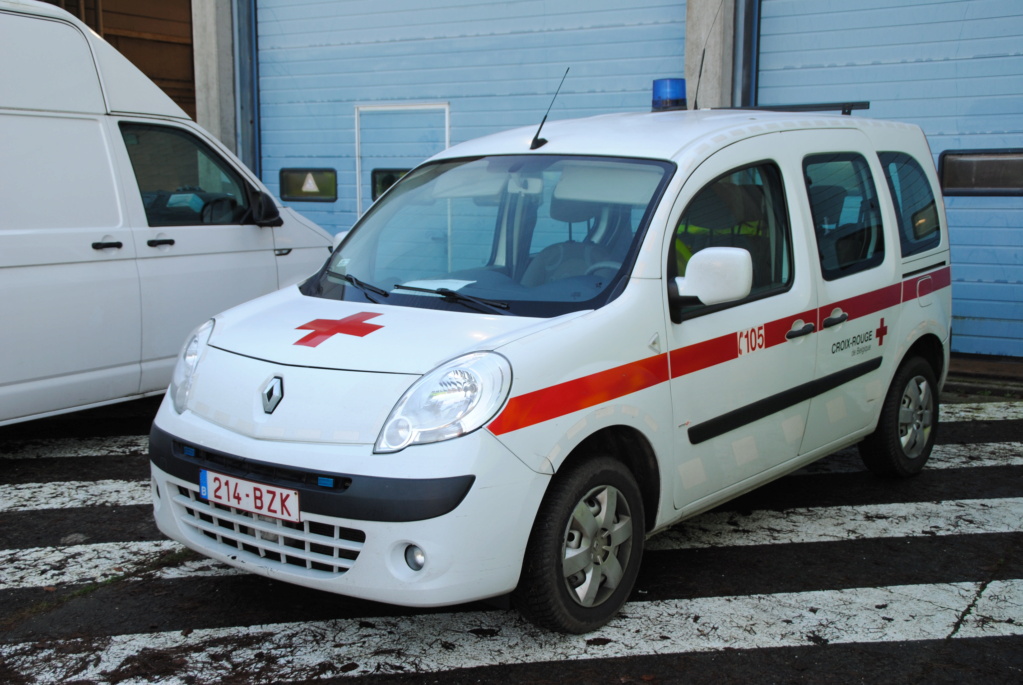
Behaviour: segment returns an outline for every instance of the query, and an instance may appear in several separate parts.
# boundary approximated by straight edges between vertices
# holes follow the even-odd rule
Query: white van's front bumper
[[[373,455],[369,445],[349,446],[264,441],[240,436],[189,414],[177,415],[165,401],[150,436],[155,517],[161,532],[202,554],[253,573],[335,593],[408,606],[441,606],[506,594],[516,587],[531,527],[550,477],[530,470],[487,431],[481,430],[451,441],[413,447],[395,455]],[[302,522],[289,523],[214,504],[200,497],[198,473],[201,469],[298,491]],[[406,549],[413,544],[425,554],[425,566],[416,572],[406,560]],[[317,485],[320,475],[333,480],[333,488]],[[276,451],[287,458],[271,461],[265,455]]]

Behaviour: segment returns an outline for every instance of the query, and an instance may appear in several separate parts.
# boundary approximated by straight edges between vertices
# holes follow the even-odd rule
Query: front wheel
[[[937,383],[931,366],[921,358],[915,356],[905,361],[898,370],[887,393],[876,430],[859,445],[860,455],[868,469],[878,475],[906,477],[918,474],[928,459],[934,443],[939,412]]]
[[[555,477],[538,513],[526,552],[522,576],[514,596],[515,604],[525,617],[538,625],[560,632],[579,634],[595,630],[609,621],[625,603],[635,583],[642,554],[645,531],[642,497],[632,473],[620,462],[608,456],[596,456],[577,463]]]

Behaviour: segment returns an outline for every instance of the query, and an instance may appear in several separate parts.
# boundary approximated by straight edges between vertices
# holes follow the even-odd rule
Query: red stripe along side
[[[673,379],[738,358],[740,351],[737,331],[681,348],[544,388],[511,398],[505,407],[487,427],[496,436],[531,426],[634,393]],[[868,293],[763,324],[765,332],[765,349],[786,342],[785,335],[797,319],[812,324],[820,331],[820,322],[837,307],[849,314],[849,320],[858,319],[950,286],[950,267],[945,267]]]

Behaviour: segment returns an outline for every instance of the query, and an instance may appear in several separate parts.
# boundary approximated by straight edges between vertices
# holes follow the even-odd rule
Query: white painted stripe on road
[[[55,458],[101,456],[135,455],[148,456],[149,436],[115,436],[100,438],[71,438],[15,440],[0,444],[0,458],[12,459]]]
[[[207,577],[219,577],[235,575],[247,575],[247,572],[227,565],[209,558],[204,557],[197,559],[193,559],[174,566],[168,566],[162,567],[146,577],[166,580]]]
[[[683,522],[651,538],[647,543],[647,550],[658,551],[719,547],[843,541],[867,539],[1017,532],[1023,530],[1023,498],[1008,498],[836,507],[803,508],[778,511],[759,510],[748,514],[733,512],[708,512]],[[174,543],[160,540],[147,542],[109,543],[0,551],[0,589],[6,589],[87,583],[143,568],[169,549],[184,549]],[[156,572],[159,578],[179,578],[228,574],[226,567],[193,561],[178,567],[166,567]]]
[[[944,422],[963,421],[1009,420],[1015,420],[1023,418],[1023,400],[1013,402],[968,403],[960,404],[942,404],[940,408],[940,421]]]
[[[176,673],[161,677],[161,683],[213,683],[221,680],[271,682],[386,674],[421,674],[477,667],[560,661],[787,647],[816,647],[821,644],[898,642],[1023,635],[1023,579],[978,583],[957,583],[689,599],[629,603],[621,614],[600,630],[583,636],[556,635],[527,624],[511,612],[499,611],[291,623],[114,636],[100,639],[31,642],[0,645],[0,656],[12,673],[53,683],[67,680],[138,683],[146,681],[128,677],[142,652],[162,664],[178,664]]]
[[[974,467],[1023,466],[1023,442],[1006,442],[1002,443],[984,443],[945,445],[935,445],[924,469],[929,470],[957,469]],[[851,447],[823,458],[800,469],[794,474],[843,473],[862,472],[866,470],[856,447]]]
[[[0,485],[0,512],[57,509],[91,506],[138,505],[151,503],[149,480],[103,480],[9,485]],[[1001,466],[1023,466],[1023,442],[936,446],[925,469],[946,469]],[[796,472],[795,475],[862,472],[865,468],[855,449],[847,449],[811,464]]]
[[[166,539],[157,541],[106,543],[4,550],[0,551],[0,590],[91,583],[139,571],[156,560],[161,554],[185,549],[177,543]]]
[[[68,438],[12,440],[0,444],[0,458],[15,458],[19,459],[113,455],[148,455],[148,436],[138,436],[121,436],[101,438]],[[941,421],[956,421],[1006,420],[1023,419],[1023,401],[1008,402],[945,404],[941,408]]]
[[[147,504],[151,502],[148,480],[126,481],[104,480],[91,482],[86,481],[36,484],[0,485],[0,512],[67,508],[90,506]],[[936,446],[925,469],[947,469],[1001,466],[1023,466],[1023,442]],[[865,468],[854,447],[822,459],[796,472],[796,475],[804,474],[862,472]]]
[[[0,513],[7,512],[99,506],[136,505],[152,503],[150,481],[101,480],[88,482],[74,482],[32,483],[0,486]]]
[[[884,538],[894,538],[1016,532],[1023,531],[1023,498],[952,501],[787,509],[781,511],[759,510],[747,514],[733,511],[709,512],[682,522],[648,540],[646,548],[650,550],[671,550],[713,547],[826,542]]]

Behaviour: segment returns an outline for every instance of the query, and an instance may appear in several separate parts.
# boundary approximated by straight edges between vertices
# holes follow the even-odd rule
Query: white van
[[[305,282],[217,315],[189,337],[150,435],[155,519],[163,532],[194,550],[245,570],[327,591],[404,605],[438,606],[512,593],[517,606],[536,623],[561,631],[586,632],[607,622],[630,596],[647,536],[856,442],[871,471],[905,477],[921,470],[935,441],[939,389],[948,368],[950,329],[949,242],[933,161],[923,134],[914,126],[842,116],[744,111],[667,111],[547,123],[541,140],[530,128],[457,144],[406,175],[361,219],[320,272]]]
[[[0,425],[165,391],[183,335],[214,313],[305,278],[323,264],[331,241],[328,233],[286,208],[278,207],[259,180],[221,144],[194,123],[162,91],[106,42],[68,13],[46,3],[4,0],[0,5],[0,289]]]

